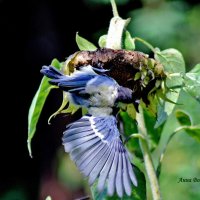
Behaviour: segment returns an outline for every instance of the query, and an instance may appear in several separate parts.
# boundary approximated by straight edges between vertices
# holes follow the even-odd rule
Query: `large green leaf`
[[[53,87],[49,84],[48,79],[47,77],[43,77],[41,81],[40,85],[32,101],[31,105],[29,109],[28,118],[28,137],[27,141],[28,149],[30,156],[32,157],[31,145],[31,141],[35,133],[37,124],[39,118],[45,102],[48,95],[50,91]],[[57,69],[61,69],[62,68],[62,64],[56,59],[54,59],[51,64],[53,66],[57,68]]]
[[[76,42],[80,50],[95,51],[97,48],[95,45],[84,38],[78,35],[78,33],[76,33]]]
[[[181,85],[183,80],[181,76],[175,77],[170,77],[170,74],[177,73],[184,73],[185,71],[185,63],[182,55],[178,50],[174,49],[167,49],[163,51],[157,51],[155,55],[155,59],[161,63],[164,67],[164,71],[168,74],[169,74],[169,78],[166,79],[166,86],[169,88],[173,88],[179,85]],[[155,125],[155,127],[157,127],[161,125],[173,111],[175,104],[172,103],[161,99],[160,103],[158,105],[158,114],[157,121]],[[166,99],[168,99],[176,103],[178,99],[180,91],[180,89],[175,89],[172,91],[168,91],[166,95]]]
[[[134,167],[134,171],[136,175],[138,182],[138,187],[132,186],[132,191],[131,196],[129,196],[125,195],[123,198],[119,198],[115,193],[115,195],[111,197],[106,195],[107,193],[106,187],[105,190],[103,192],[99,193],[96,188],[97,182],[91,187],[91,189],[92,195],[94,200],[114,200],[118,199],[125,200],[145,200],[146,198],[146,182],[144,174],[138,169],[139,168]]]
[[[183,89],[193,97],[200,103],[200,64],[197,64],[190,72],[186,73],[183,79],[184,81],[183,80],[184,85]]]

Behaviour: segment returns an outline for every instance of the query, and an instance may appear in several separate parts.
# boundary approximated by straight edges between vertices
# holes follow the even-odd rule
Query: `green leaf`
[[[61,113],[69,113],[73,115],[76,111],[79,111],[77,110],[81,107],[79,106],[78,106],[70,102],[69,103],[68,108],[61,111]]]
[[[184,111],[180,110],[177,110],[175,114],[176,117],[178,121],[182,126],[176,129],[175,133],[181,130],[183,130],[189,135],[197,141],[200,142],[200,125],[193,125],[193,122],[191,116]]]
[[[80,50],[95,51],[97,48],[95,45],[84,38],[78,35],[78,33],[76,33],[76,42]]]
[[[145,200],[146,198],[146,182],[144,174],[138,169],[139,168],[134,167],[134,171],[136,175],[138,182],[138,186],[136,187],[132,185],[132,191],[131,196],[124,195],[124,197],[120,199],[125,200]],[[91,188],[92,196],[94,200],[115,200],[120,198],[115,194],[115,195],[111,197],[106,195],[107,193],[106,187],[101,193],[98,192],[96,188],[97,184],[97,181]]]
[[[184,129],[188,135],[189,135],[197,141],[200,142],[200,125],[196,125],[198,126],[193,126],[187,127]]]
[[[144,172],[141,172],[138,168],[134,167],[134,171],[138,181],[138,186],[133,188],[131,197],[133,198],[131,198],[129,197],[130,200],[134,199],[135,200],[143,200],[147,199],[146,192],[146,182],[145,177],[143,173]]]
[[[137,133],[138,132],[136,122],[132,117],[131,119],[130,115],[126,112],[120,112],[120,116],[123,123],[124,132],[125,136],[129,136],[134,133]]]
[[[200,63],[196,65],[195,66],[190,72],[191,73],[198,73],[199,75],[200,71]]]
[[[37,124],[39,118],[45,102],[48,95],[51,89],[56,87],[51,87],[53,86],[49,84],[48,80],[50,80],[46,77],[43,77],[41,81],[40,85],[32,101],[31,105],[29,109],[28,118],[28,136],[27,143],[29,154],[32,158],[31,143],[31,141],[35,133]],[[54,59],[51,64],[53,66],[57,68],[57,69],[61,69],[62,67],[62,66],[57,59]]]
[[[178,50],[174,49],[167,49],[163,51],[156,50],[155,59],[161,63],[164,67],[164,71],[169,74],[176,73],[184,73],[185,71],[185,63],[182,55]],[[175,106],[176,105],[168,101],[160,100],[160,102],[158,105],[158,114],[157,121],[155,125],[155,128],[159,127],[167,118],[172,112]],[[166,79],[166,86],[170,88],[178,85],[182,85],[183,80],[181,76],[179,77],[171,77]],[[178,99],[180,91],[180,89],[174,89],[174,91],[169,91],[165,94],[166,98],[176,103]]]
[[[130,33],[128,32],[130,31],[126,31],[125,34],[124,45],[126,50],[135,50],[135,42],[134,38],[132,38]]]
[[[184,111],[182,110],[176,110],[175,115],[179,123],[183,126],[187,125],[185,126],[191,126],[192,125],[192,121],[191,116]]]
[[[183,76],[183,81],[184,85],[183,89],[193,97],[200,103],[200,64],[197,64],[190,72],[186,73],[184,77]]]
[[[157,50],[155,55],[155,59],[159,61],[164,67],[164,71],[170,74],[175,73],[185,73],[185,63],[182,54],[177,50],[172,48],[161,51]],[[172,87],[176,85],[181,85],[182,83],[182,77],[170,77],[169,79],[168,77],[166,83],[168,87]]]
[[[129,116],[133,119],[136,119],[136,112],[135,108],[133,104],[128,104],[127,107],[127,112]]]
[[[131,118],[127,112],[120,112],[120,117],[123,123],[123,135],[128,139],[130,135],[138,133],[136,121],[132,118]],[[134,153],[137,157],[142,158],[143,158],[143,156],[140,148],[138,139],[129,139],[127,143],[126,142],[126,147],[127,147],[130,153]]]
[[[99,39],[98,43],[101,48],[107,47],[106,46],[107,35],[102,35]]]
[[[161,134],[163,127],[164,126],[158,126],[160,127],[156,128],[154,126],[156,122],[156,117],[151,113],[147,110],[144,109],[144,116],[146,128],[148,130],[149,142],[150,150],[153,151],[157,146],[160,140]]]
[[[61,113],[67,104],[68,103],[67,94],[66,92],[63,92],[63,100],[61,105],[57,111],[50,116],[48,120],[48,124],[50,124],[51,119],[57,115]]]

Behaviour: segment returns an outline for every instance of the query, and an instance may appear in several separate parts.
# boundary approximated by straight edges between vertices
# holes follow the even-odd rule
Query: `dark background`
[[[6,198],[17,199],[17,189],[25,191],[25,199],[34,200],[38,199],[39,194],[41,177],[51,170],[52,160],[57,149],[61,144],[61,137],[67,118],[64,118],[63,123],[59,122],[59,116],[54,122],[51,127],[47,125],[47,119],[59,107],[62,97],[60,92],[52,92],[45,106],[38,124],[37,131],[32,143],[33,159],[29,157],[26,144],[27,138],[27,123],[28,110],[32,99],[39,85],[42,76],[39,72],[42,66],[50,64],[53,58],[63,61],[71,54],[78,50],[75,40],[75,35],[77,31],[83,36],[87,37],[89,40],[94,41],[94,33],[103,28],[107,28],[112,14],[110,5],[104,6],[90,6],[82,1],[74,0],[76,1],[50,1],[46,0],[38,1],[22,1],[0,0],[0,25],[1,29],[0,34],[1,56],[1,99],[3,102],[1,104],[1,118],[0,160],[0,198],[6,199],[5,194],[14,190],[15,197],[10,196]],[[129,4],[119,8],[122,16],[127,11]]]
[[[75,35],[77,31],[84,37],[96,44],[98,34],[102,33],[106,33],[110,18],[112,17],[111,6],[108,4],[90,4],[85,1],[78,0],[68,1],[55,0],[50,1],[46,0],[36,1],[22,1],[0,0],[0,36],[1,60],[0,64],[1,82],[1,121],[0,156],[0,199],[26,199],[31,200],[42,199],[41,192],[44,177],[48,176],[52,177],[52,167],[56,151],[61,145],[61,138],[65,125],[71,119],[67,116],[60,116],[53,120],[51,127],[47,123],[48,118],[59,106],[63,95],[57,91],[53,91],[48,98],[37,127],[37,131],[32,143],[33,159],[29,157],[26,144],[27,138],[27,122],[28,110],[32,99],[39,85],[42,76],[39,72],[42,66],[50,64],[53,58],[63,61],[71,54],[78,50],[75,40]],[[140,1],[128,1],[126,4],[118,6],[121,17],[126,18],[129,11],[139,8],[143,5]],[[187,4],[191,7],[198,4],[194,1],[188,1]],[[84,195],[83,190],[77,194]],[[69,199],[74,197],[69,195]]]

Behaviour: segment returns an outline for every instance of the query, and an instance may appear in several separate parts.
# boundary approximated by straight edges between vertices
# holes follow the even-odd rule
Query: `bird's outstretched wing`
[[[131,195],[131,182],[137,187],[137,181],[132,168],[129,158],[120,138],[120,134],[117,128],[117,124],[116,120],[114,116],[99,117],[87,116],[83,116],[82,118],[75,122],[67,126],[67,129],[64,133],[63,138],[63,144],[66,152],[70,152],[71,158],[75,162],[79,169],[85,176],[89,178],[89,183],[93,184],[98,177],[98,190],[101,191],[104,189],[105,184],[107,184],[108,195],[113,195],[116,190],[119,197],[123,196],[125,190],[126,195]]]

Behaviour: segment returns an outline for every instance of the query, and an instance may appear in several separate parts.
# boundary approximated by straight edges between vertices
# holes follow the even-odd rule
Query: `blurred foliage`
[[[2,196],[0,196],[0,200],[28,200],[26,195],[23,189],[16,187],[18,188],[14,188],[10,190],[9,190]]]
[[[168,199],[172,200],[181,199],[185,200],[192,199],[196,200],[200,198],[199,182],[184,183],[178,183],[179,178],[191,178],[191,179],[200,177],[200,161],[199,157],[200,147],[199,143],[183,131],[176,133],[172,140],[170,142],[167,148],[163,159],[160,177],[160,181],[161,191],[164,199]],[[193,125],[199,124],[200,120],[199,109],[200,111],[200,104],[193,98],[188,94],[181,90],[180,96],[178,102],[183,103],[180,105],[176,105],[175,110],[170,116],[167,121],[163,129],[163,130],[159,145],[157,150],[153,152],[153,156],[155,164],[157,165],[156,161],[162,152],[165,147],[167,141],[173,132],[176,128],[180,127],[179,122],[176,118],[176,110],[179,111],[183,109],[190,117]]]
[[[63,153],[63,149],[61,149],[58,151],[57,158],[58,163],[57,170],[57,174],[58,178],[63,185],[64,185],[71,190],[76,190],[82,187],[83,185],[83,178],[81,174],[77,168],[74,163],[70,158],[69,155],[64,152]]]
[[[129,29],[134,36],[142,37],[144,39],[148,41],[152,44],[162,49],[173,47],[177,49],[181,50],[186,61],[187,67],[188,69],[200,61],[199,55],[200,43],[200,20],[199,22],[200,14],[200,5],[195,6],[191,6],[185,1],[161,1],[155,0],[153,1],[143,1],[143,7],[139,9],[129,12],[131,13],[126,14],[133,19],[129,25]],[[148,53],[148,50],[141,45],[137,47]]]

